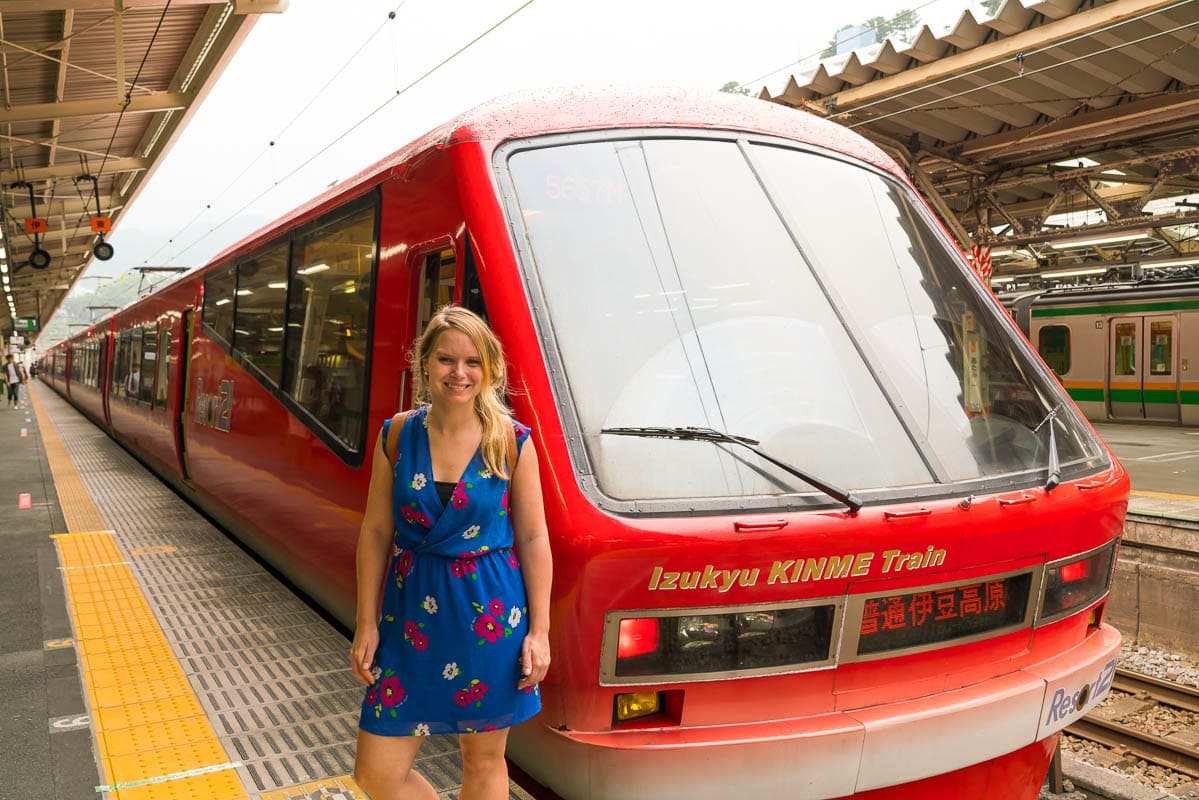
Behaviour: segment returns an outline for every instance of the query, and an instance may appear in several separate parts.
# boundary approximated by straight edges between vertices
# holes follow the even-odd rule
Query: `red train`
[[[1101,700],[1110,685],[1120,636],[1102,621],[1127,501],[1128,477],[982,285],[897,166],[861,137],[804,114],[747,98],[674,92],[556,91],[501,99],[459,117],[224,252],[207,265],[45,353],[44,379],[346,623],[352,620],[354,548],[378,426],[410,397],[406,351],[434,307],[453,300],[486,314],[510,353],[514,413],[536,431],[555,561],[551,668],[541,715],[513,732],[510,753],[527,772],[566,798],[900,797],[1036,797],[1060,729]]]

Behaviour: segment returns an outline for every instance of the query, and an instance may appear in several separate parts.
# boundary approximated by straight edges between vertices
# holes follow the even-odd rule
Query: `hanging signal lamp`
[[[99,238],[92,250],[94,257],[101,261],[106,261],[112,258],[114,254],[114,247],[104,240],[104,234],[111,232],[112,222],[110,217],[100,214],[100,200],[98,186],[98,178],[90,174],[85,174],[76,178],[76,182],[90,180],[93,186],[93,193],[97,206],[97,214],[89,219],[92,232],[96,233]]]
[[[28,188],[32,216],[24,220],[25,232],[33,236],[34,247],[28,258],[28,262],[31,267],[39,270],[47,268],[51,261],[50,253],[41,247],[41,237],[48,232],[47,218],[37,217],[36,200],[32,183],[23,181],[13,184],[13,188]]]

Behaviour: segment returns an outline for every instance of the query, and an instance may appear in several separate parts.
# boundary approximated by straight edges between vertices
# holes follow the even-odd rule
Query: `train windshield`
[[[769,141],[733,141],[710,138],[649,138],[578,142],[513,151],[506,163],[535,277],[531,282],[552,333],[551,354],[560,360],[563,407],[579,427],[599,491],[618,500],[648,501],[808,494],[812,487],[747,450],[718,442],[609,435],[604,429],[654,426],[710,428],[759,441],[760,450],[851,491],[899,489],[996,479],[1035,481],[1059,460],[1066,476],[1103,458],[1101,447],[1073,412],[1049,415],[1066,398],[1022,346],[906,189],[868,168]]]

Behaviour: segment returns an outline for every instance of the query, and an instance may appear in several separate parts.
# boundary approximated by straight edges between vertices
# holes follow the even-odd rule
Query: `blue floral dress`
[[[539,687],[518,691],[522,642],[527,632],[527,599],[508,514],[508,482],[490,472],[478,450],[455,486],[449,505],[443,505],[434,485],[427,426],[427,406],[409,413],[401,431],[394,469],[393,501],[395,533],[392,557],[385,580],[376,661],[377,681],[366,690],[359,726],[369,733],[388,736],[470,733],[504,728],[526,720],[540,711]],[[529,428],[514,421],[518,452],[529,435]],[[385,442],[390,420],[382,428]]]

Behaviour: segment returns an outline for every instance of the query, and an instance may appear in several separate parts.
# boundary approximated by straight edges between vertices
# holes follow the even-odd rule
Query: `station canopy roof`
[[[915,29],[902,40],[893,38],[827,59],[761,90],[759,97],[836,120],[873,140],[906,167],[914,181],[964,247],[990,245],[995,279],[1025,281],[1103,274],[1114,268],[1125,276],[1159,269],[1199,267],[1199,0],[1004,0],[990,17],[966,11],[946,30]]]
[[[0,0],[0,207],[2,211],[0,268],[4,281],[0,330],[12,330],[16,320],[47,320],[94,257],[94,248],[131,203],[261,14],[284,11],[284,0]]]

